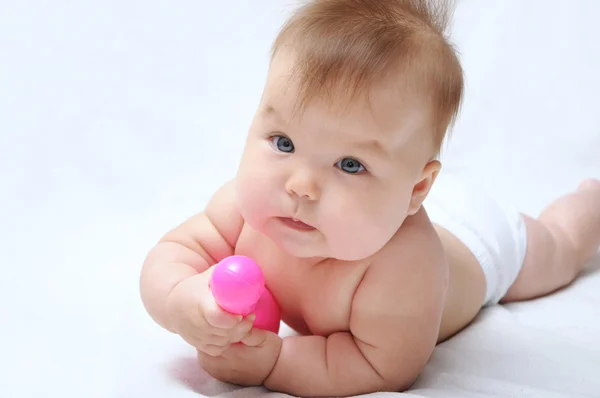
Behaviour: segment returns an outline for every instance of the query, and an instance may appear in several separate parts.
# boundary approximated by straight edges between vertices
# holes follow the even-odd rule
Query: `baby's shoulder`
[[[442,244],[431,222],[422,209],[416,215],[408,217],[402,225],[386,245],[374,256],[367,272],[377,279],[396,279],[410,283],[429,283],[432,279],[447,278],[448,271],[447,260]]]
[[[418,374],[430,356],[439,335],[439,327],[443,313],[445,293],[447,286],[447,274],[443,251],[433,228],[424,212],[420,212],[408,219],[388,243],[373,260],[357,289],[353,300],[350,329],[356,341],[361,342],[362,352],[370,356],[370,363],[377,362],[383,369],[396,374]],[[400,357],[412,358],[403,363],[396,360]]]
[[[203,212],[213,225],[221,236],[234,248],[245,223],[242,216],[239,211],[237,204],[235,189],[235,180],[229,180],[216,190],[212,196]]]

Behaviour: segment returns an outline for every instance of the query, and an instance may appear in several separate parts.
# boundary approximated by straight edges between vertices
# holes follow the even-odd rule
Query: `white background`
[[[176,397],[225,394],[233,388],[210,380],[197,369],[190,348],[151,322],[140,304],[137,282],[140,267],[147,250],[166,230],[202,208],[214,190],[235,173],[244,138],[264,81],[271,42],[293,2],[265,1],[71,1],[37,2],[0,0],[0,397]],[[464,168],[533,215],[558,194],[574,188],[581,178],[600,175],[600,28],[597,21],[600,5],[597,1],[464,0],[456,13],[453,37],[463,61],[467,79],[466,101],[444,158],[448,168]],[[597,264],[572,287],[554,296],[533,302],[486,310],[473,326],[438,349],[414,392],[420,396],[483,396],[487,394],[543,396],[600,395],[597,367],[600,362],[600,280]],[[237,390],[235,396],[260,395],[262,389]]]

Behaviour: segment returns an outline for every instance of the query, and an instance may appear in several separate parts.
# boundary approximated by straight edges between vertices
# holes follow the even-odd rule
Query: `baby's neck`
[[[335,259],[326,257],[316,257],[300,258],[296,257],[297,263],[298,261],[298,266],[307,269],[315,268],[321,265],[331,261],[335,261]]]

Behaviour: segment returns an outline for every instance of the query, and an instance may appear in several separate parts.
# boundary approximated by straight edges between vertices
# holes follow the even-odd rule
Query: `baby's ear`
[[[414,185],[410,205],[408,211],[408,215],[414,215],[420,208],[423,202],[427,196],[431,188],[441,169],[441,163],[437,160],[432,160],[426,164],[423,170],[419,181]]]

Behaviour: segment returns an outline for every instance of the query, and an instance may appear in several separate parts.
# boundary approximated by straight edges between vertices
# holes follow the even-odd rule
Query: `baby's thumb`
[[[235,315],[227,312],[220,307],[219,306],[211,292],[207,282],[201,287],[202,291],[200,295],[200,305],[203,311],[205,319],[209,325],[217,328],[230,329],[236,326],[243,318],[241,315]]]

